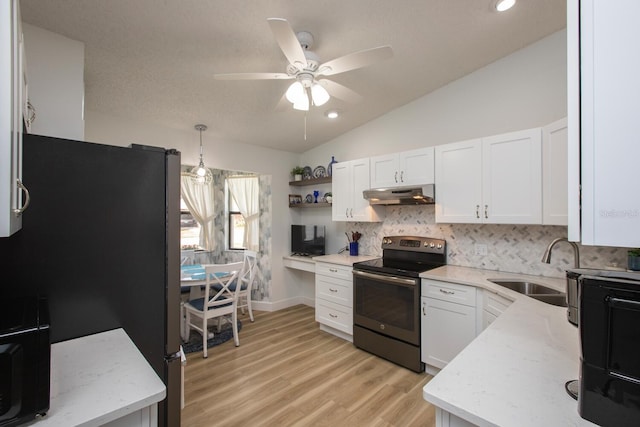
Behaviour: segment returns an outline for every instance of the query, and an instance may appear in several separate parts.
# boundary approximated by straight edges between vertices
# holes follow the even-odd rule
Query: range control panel
[[[388,249],[403,250],[420,252],[437,253],[445,253],[446,247],[446,242],[445,240],[426,237],[414,236],[387,236],[382,238],[382,249]]]

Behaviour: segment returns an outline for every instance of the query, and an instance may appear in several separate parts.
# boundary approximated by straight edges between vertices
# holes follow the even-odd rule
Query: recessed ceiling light
[[[507,10],[514,6],[516,2],[516,0],[498,0],[495,5],[495,7],[498,12],[502,12]]]
[[[330,110],[325,113],[326,117],[330,119],[335,119],[339,117],[339,112],[336,110]]]

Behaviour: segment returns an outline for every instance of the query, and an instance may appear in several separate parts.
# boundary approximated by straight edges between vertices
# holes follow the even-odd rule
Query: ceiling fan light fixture
[[[326,89],[318,83],[314,83],[311,88],[311,93],[314,105],[319,106],[324,105],[330,98],[330,96]]]
[[[297,110],[304,111],[308,111],[309,109],[309,99],[307,95],[303,92],[301,97],[293,103],[293,108]]]
[[[287,90],[285,95],[288,101],[294,104],[297,102],[302,101],[302,98],[306,96],[304,88],[302,84],[298,80],[297,82],[292,83]]]
[[[507,10],[511,8],[515,5],[516,1],[517,0],[497,0],[495,4],[495,8],[498,12],[502,12]]]
[[[339,117],[339,111],[335,110],[330,110],[325,113],[325,114],[327,118],[331,119],[335,119]]]

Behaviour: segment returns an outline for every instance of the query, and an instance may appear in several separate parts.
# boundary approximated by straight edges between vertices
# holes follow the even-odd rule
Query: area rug
[[[207,339],[207,347],[210,348],[221,344],[233,338],[233,331],[230,323],[225,323],[221,328],[221,332],[218,333],[215,326],[211,327],[212,331],[214,334],[213,338]],[[202,351],[202,336],[199,332],[192,330],[190,334],[190,339],[187,341],[182,343],[183,350],[185,354]],[[238,332],[242,329],[242,324],[240,320],[238,320]]]

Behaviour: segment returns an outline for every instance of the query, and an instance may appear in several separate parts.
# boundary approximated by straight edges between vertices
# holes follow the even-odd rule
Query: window
[[[200,226],[188,209],[183,199],[181,197],[180,201],[181,217],[180,215],[181,236],[181,249],[198,249],[200,248],[199,244]]]
[[[246,249],[254,251],[259,251],[259,180],[257,176],[245,175],[231,176],[225,180],[225,198],[226,204],[225,209],[228,221],[226,226],[228,239],[227,243],[228,249]]]
[[[234,250],[240,250],[244,249],[243,244],[245,232],[245,221],[230,191],[227,191],[227,195],[228,217],[228,228],[229,232],[228,234],[229,238],[228,245],[229,249]]]

